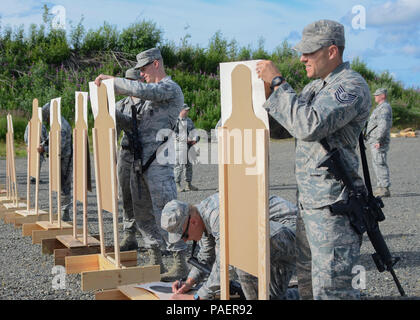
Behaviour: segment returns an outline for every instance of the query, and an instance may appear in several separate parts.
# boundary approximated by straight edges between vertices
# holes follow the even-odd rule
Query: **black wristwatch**
[[[280,84],[286,79],[281,76],[277,76],[273,78],[270,85],[270,88],[273,92],[275,87],[280,85]]]
[[[193,297],[194,300],[200,300],[200,296],[196,293]]]

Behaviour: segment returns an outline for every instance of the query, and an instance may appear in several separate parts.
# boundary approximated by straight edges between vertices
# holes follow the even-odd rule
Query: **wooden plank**
[[[128,251],[120,252],[120,260],[121,266],[126,267],[130,267],[137,266],[137,251],[135,250],[131,250],[133,251]],[[107,257],[110,257],[111,259],[115,259],[115,253],[113,252],[111,252],[107,254]]]
[[[92,255],[74,256],[67,256],[65,257],[65,261],[66,273],[68,274],[72,274],[79,273],[87,271],[97,271],[99,268],[99,258],[97,258],[101,255],[95,254],[90,254]]]
[[[52,224],[50,221],[40,221],[36,223],[45,230],[58,230],[70,228],[73,228],[72,224],[67,222],[61,222],[61,228],[59,224],[56,219]]]
[[[131,284],[129,285],[119,286],[117,289],[125,296],[131,300],[159,300],[159,297],[153,293],[145,289],[136,287],[137,284]]]
[[[219,137],[218,137],[219,173],[219,212],[220,234],[220,286],[221,290],[220,295],[222,300],[229,300],[229,259],[228,261],[229,253],[229,249],[227,241],[228,227],[228,220],[227,216],[228,208],[228,190],[227,185],[228,181],[227,170],[227,136],[227,129],[221,126],[218,130]]]
[[[22,225],[22,236],[30,236],[32,235],[32,231],[37,230],[44,230],[36,223],[26,223]]]
[[[32,243],[35,244],[41,244],[42,239],[53,238],[54,238],[59,235],[65,235],[72,234],[72,229],[70,226],[70,228],[55,230],[33,230],[32,233]],[[79,233],[83,232],[81,231],[83,230],[79,229]]]
[[[160,281],[160,270],[159,266],[144,266],[140,267],[134,267],[122,269],[95,271],[82,272],[81,277],[81,286],[83,291],[102,289],[113,289],[119,286],[134,283],[142,283]]]
[[[65,248],[65,246],[59,241],[55,238],[50,238],[46,239],[42,239],[41,244],[42,254],[53,254],[55,249]]]
[[[49,218],[48,214],[43,214],[39,215],[33,215],[25,217],[23,217],[20,215],[15,215],[14,219],[12,222],[14,223],[14,227],[17,228],[22,227],[23,224],[28,223],[34,223],[38,221],[45,221],[49,220]]]
[[[129,298],[118,289],[112,289],[108,290],[105,290],[96,292],[95,295],[95,300],[130,300]]]
[[[30,209],[28,210],[16,210],[16,213],[24,217],[34,215],[40,214],[38,215],[47,214],[49,213],[43,210],[39,210],[38,208],[38,214],[35,209]]]
[[[24,208],[26,207],[26,203],[20,202],[16,205],[16,203],[12,203],[14,202],[10,203],[5,203],[3,204],[4,208],[8,209],[6,210],[10,210],[14,209],[15,210],[20,208]]]
[[[88,236],[87,246],[79,239],[81,238],[76,239],[74,238],[72,233],[72,235],[65,235],[57,236],[57,240],[61,242],[65,247],[70,248],[76,248],[88,246],[100,246],[100,241],[95,238],[91,236]]]
[[[89,255],[96,254],[100,253],[100,248],[96,246],[92,247],[70,248],[59,249],[55,249],[54,252],[54,261],[55,265],[61,265],[65,266],[65,257],[70,256],[76,256]],[[111,252],[114,250],[113,246],[108,246],[105,248],[106,252]]]

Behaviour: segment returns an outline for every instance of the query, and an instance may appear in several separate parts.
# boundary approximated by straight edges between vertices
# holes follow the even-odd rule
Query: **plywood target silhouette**
[[[259,289],[259,299],[268,299],[269,280],[269,234],[268,211],[268,157],[269,135],[268,117],[262,105],[265,100],[264,85],[262,81],[257,79],[255,71],[256,61],[221,63],[221,89],[222,127],[218,129],[219,141],[219,178],[221,253],[220,257],[221,277],[221,299],[229,299],[228,280],[228,266],[231,265],[258,277]]]
[[[9,214],[11,210],[15,210],[17,208],[26,207],[26,204],[22,202],[19,202],[18,187],[16,177],[15,157],[14,142],[14,134],[12,117],[9,113],[7,116],[6,149],[6,182],[5,186],[6,188],[6,192],[5,196],[0,198],[0,202],[1,201],[5,209],[1,211],[0,216],[3,217],[7,213]]]
[[[38,108],[38,100],[33,98],[32,113],[32,117],[29,123],[27,162],[27,206],[26,210],[16,210],[16,219],[19,216],[29,219],[21,219],[21,222],[33,222],[34,219],[41,219],[40,216],[46,214],[47,212],[40,210],[38,205],[39,195],[40,153],[39,155],[38,149],[40,146],[40,141],[42,125],[42,108]],[[36,179],[35,188],[35,200],[34,198],[35,208],[31,210],[30,183],[30,178],[33,177]],[[36,215],[38,217],[28,217]],[[14,222],[14,219],[10,220]]]
[[[61,184],[61,104],[61,98],[57,98],[50,101],[50,121],[49,144],[50,174],[50,185],[51,191],[57,192],[57,197],[60,198]]]

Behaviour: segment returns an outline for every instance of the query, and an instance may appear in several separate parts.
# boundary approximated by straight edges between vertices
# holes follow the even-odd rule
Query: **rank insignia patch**
[[[346,92],[342,86],[340,85],[335,94],[336,99],[341,103],[346,103],[344,104],[352,103],[357,97],[357,96]]]

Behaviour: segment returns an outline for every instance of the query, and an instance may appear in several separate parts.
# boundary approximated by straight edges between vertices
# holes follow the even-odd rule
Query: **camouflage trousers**
[[[387,152],[389,148],[389,147],[382,148],[378,149],[375,148],[373,144],[372,143],[371,148],[372,162],[374,171],[376,176],[377,184],[378,187],[389,187],[390,185],[390,175],[389,168],[387,164]]]
[[[269,292],[271,300],[275,300],[298,299],[297,294],[292,292],[288,293],[288,286],[291,278],[296,271],[295,264],[296,260],[295,245],[295,233],[285,226],[283,226],[275,235],[270,238],[270,281]],[[242,289],[247,300],[258,300],[258,278],[235,267],[235,271],[241,284]]]
[[[140,182],[138,181],[129,158],[120,156],[118,162],[118,173],[122,196],[124,209],[123,214],[123,229],[138,230],[141,234],[145,248],[159,247],[174,251],[186,250],[187,245],[181,240],[174,244],[169,244],[167,240],[167,232],[160,227],[161,212],[166,203],[177,198],[176,188],[173,176],[173,168],[170,166],[163,166],[152,164],[145,173],[141,175]],[[140,198],[139,195],[139,187],[140,189]]]
[[[297,232],[296,236],[297,254],[296,260],[299,293],[302,299],[313,299],[317,300],[338,299],[360,299],[360,291],[352,287],[353,273],[353,267],[358,264],[360,253],[360,248],[362,241],[362,237],[356,233],[350,225],[348,217],[344,215],[332,215],[328,207],[316,209],[303,209],[299,204],[299,214],[297,222]]]
[[[174,168],[174,172],[175,182],[177,183],[181,182],[183,172],[185,175],[185,181],[190,182],[192,181],[192,164],[189,159],[187,159],[189,148],[185,149],[186,148],[179,148],[176,147],[175,151],[176,153],[176,160]],[[184,156],[183,153],[187,153]]]
[[[71,209],[72,203],[71,190],[73,175],[73,158],[71,155],[66,157],[61,158],[61,209],[64,211]]]

